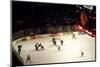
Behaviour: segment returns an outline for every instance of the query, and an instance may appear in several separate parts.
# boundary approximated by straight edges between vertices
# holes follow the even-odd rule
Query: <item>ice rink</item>
[[[94,61],[95,59],[95,46],[96,48],[95,44],[96,45],[95,41],[95,37],[92,37],[87,34],[79,35],[79,33],[78,32],[74,32],[74,33],[76,37],[76,39],[73,38],[72,40],[72,34],[68,33],[70,34],[66,33],[62,34],[63,33],[59,33],[59,36],[54,37],[58,39],[55,40],[57,41],[57,45],[60,46],[61,46],[61,50],[59,51],[57,48],[57,46],[53,45],[52,40],[53,37],[49,36],[49,34],[41,35],[34,39],[30,39],[28,36],[26,41],[18,42],[14,41],[13,40],[12,45],[17,52],[18,52],[18,45],[21,44],[22,46],[21,54],[19,55],[23,58],[24,64],[24,65],[33,64],[39,64],[56,63],[71,62],[89,61]],[[42,43],[43,47],[44,45],[44,50],[35,50],[35,45],[37,42],[40,43]],[[28,54],[30,54],[31,58],[31,64],[30,62],[26,63],[26,59]],[[63,40],[64,42],[62,47],[59,39]],[[81,52],[84,52],[83,56],[81,56]]]

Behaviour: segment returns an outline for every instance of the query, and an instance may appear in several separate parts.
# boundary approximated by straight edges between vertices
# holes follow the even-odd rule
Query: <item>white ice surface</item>
[[[58,38],[59,38],[63,40],[64,42],[63,46],[61,46],[61,51],[58,51],[57,46],[54,46],[52,43],[52,37],[46,36],[48,35],[43,35],[43,37],[34,39],[30,40],[32,39],[30,39],[26,41],[17,43],[15,42],[16,41],[12,42],[12,46],[14,47],[17,52],[19,51],[17,51],[18,49],[18,45],[21,44],[22,46],[22,50],[20,56],[23,58],[24,62],[25,65],[32,64],[40,64],[51,63],[55,63],[70,62],[85,61],[94,61],[95,59],[95,37],[92,37],[86,34],[84,35],[78,35],[78,33],[75,33],[76,37],[76,39],[72,39],[72,35],[70,34],[60,34],[60,36],[55,37]],[[37,42],[42,43],[45,49],[40,51],[36,51],[34,46]],[[27,54],[30,54],[31,56],[31,63],[26,63]],[[85,56],[81,57],[81,51],[85,52],[84,53],[84,55]],[[57,41],[57,45],[60,45],[60,41],[58,39]]]

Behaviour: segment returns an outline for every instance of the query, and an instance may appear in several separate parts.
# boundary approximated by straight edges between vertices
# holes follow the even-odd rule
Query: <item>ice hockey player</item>
[[[61,44],[62,46],[63,44],[63,40],[60,40]]]
[[[76,39],[76,37],[74,33],[72,33],[72,40],[73,38]]]
[[[29,61],[31,64],[31,56],[28,54],[27,56],[26,63]]]
[[[21,53],[22,45],[18,45],[18,53],[20,54]]]

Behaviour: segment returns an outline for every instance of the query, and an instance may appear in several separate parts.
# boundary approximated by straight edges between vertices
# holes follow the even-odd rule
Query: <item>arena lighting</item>
[[[96,19],[94,16],[93,19]]]
[[[84,7],[88,9],[93,10],[93,7],[90,5],[84,5]]]
[[[81,9],[82,9],[82,7],[78,7]]]

